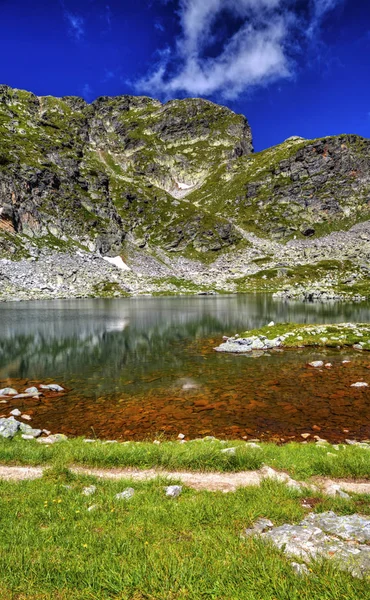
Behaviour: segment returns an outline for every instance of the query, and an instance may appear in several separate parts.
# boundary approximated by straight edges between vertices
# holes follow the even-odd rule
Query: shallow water
[[[324,304],[288,303],[263,295],[235,296],[160,298],[139,298],[116,300],[80,300],[0,304],[0,385],[13,385],[20,391],[35,382],[57,382],[69,389],[68,394],[61,397],[11,401],[8,408],[1,407],[5,415],[16,406],[32,415],[34,425],[69,434],[121,439],[140,439],[162,433],[173,436],[180,432],[192,437],[208,435],[287,440],[306,432],[337,441],[349,437],[370,438],[370,392],[364,388],[351,388],[349,384],[362,380],[370,382],[370,355],[350,350],[311,350],[275,352],[258,357],[226,355],[214,352],[212,348],[220,343],[222,336],[263,325],[272,320],[314,323],[353,321],[369,322],[370,304]],[[333,368],[317,371],[307,366],[308,361],[323,358],[333,364]],[[352,360],[346,365],[341,364],[344,359]]]

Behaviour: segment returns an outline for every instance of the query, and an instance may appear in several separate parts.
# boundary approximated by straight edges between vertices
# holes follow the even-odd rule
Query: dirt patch
[[[144,470],[127,468],[123,469],[106,469],[79,467],[75,466],[70,469],[75,473],[81,475],[91,475],[95,477],[114,480],[125,479],[131,479],[135,481],[146,481],[160,477],[181,481],[184,485],[200,491],[211,491],[232,492],[241,487],[258,486],[267,475],[261,471],[245,471],[233,473],[206,472],[170,471],[158,469],[148,469]],[[303,488],[307,487],[325,493],[332,485],[339,485],[343,491],[361,494],[370,494],[370,482],[362,480],[358,481],[352,481],[336,479],[316,478],[310,482],[296,482]],[[0,466],[0,479],[16,481],[20,481],[41,478],[45,469],[41,467]]]

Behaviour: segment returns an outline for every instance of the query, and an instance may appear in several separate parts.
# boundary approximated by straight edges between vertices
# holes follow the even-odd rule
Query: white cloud
[[[78,15],[72,13],[68,11],[65,11],[64,14],[67,21],[69,25],[69,34],[73,37],[78,41],[84,36],[85,32],[85,23],[84,18]]]
[[[309,10],[304,13],[300,0],[179,0],[179,17],[181,33],[171,48],[159,53],[159,60],[154,69],[136,84],[137,90],[150,92],[162,96],[172,96],[180,93],[191,95],[211,96],[217,94],[227,98],[234,98],[250,88],[293,76],[292,48],[297,49],[297,39],[313,39],[319,30],[323,17],[344,0],[308,0]],[[234,29],[225,40],[221,38],[219,25],[222,20],[233,17]],[[215,56],[215,47],[219,50]]]
[[[340,4],[342,3],[342,0],[311,0],[311,21],[307,30],[307,36],[312,38],[317,34],[323,20],[329,12],[336,8]]]

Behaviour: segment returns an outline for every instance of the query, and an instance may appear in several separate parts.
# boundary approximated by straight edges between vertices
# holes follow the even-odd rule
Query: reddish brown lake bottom
[[[7,416],[15,406],[32,417],[31,425],[72,436],[82,436],[122,440],[135,440],[152,439],[159,435],[174,438],[181,432],[189,438],[212,435],[222,438],[256,438],[281,442],[293,440],[302,441],[301,433],[310,433],[311,440],[315,434],[332,442],[340,442],[347,438],[362,440],[370,438],[370,387],[354,388],[352,384],[361,381],[370,383],[370,354],[351,351],[335,351],[319,352],[290,350],[256,358],[216,354],[213,350],[216,339],[191,345],[191,351],[199,355],[199,363],[194,363],[192,372],[177,370],[153,373],[137,382],[127,381],[120,392],[88,397],[73,387],[73,382],[63,382],[69,388],[66,394],[48,394],[36,399],[9,399],[8,404],[0,405],[1,416]],[[10,385],[21,391],[26,387],[44,382],[27,379],[8,379],[0,382],[1,386]],[[308,362],[318,358],[331,363],[333,367],[316,369],[309,366]],[[344,364],[345,359],[352,361]]]

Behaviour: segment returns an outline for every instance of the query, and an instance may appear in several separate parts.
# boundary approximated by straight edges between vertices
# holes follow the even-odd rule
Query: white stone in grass
[[[305,576],[310,574],[310,572],[308,568],[305,564],[297,563],[298,562],[293,562],[292,561],[291,566],[297,575],[301,576]]]
[[[183,440],[185,439],[185,435],[181,433],[179,433],[177,437],[178,437],[179,440]]]
[[[324,365],[323,361],[312,361],[314,362],[310,362],[309,365],[310,366],[315,368],[319,368],[323,366]]]
[[[268,327],[271,327],[275,325],[274,321],[270,321],[272,322],[268,323]]]
[[[182,486],[176,485],[170,485],[172,486],[167,486],[165,489],[166,496],[169,497],[173,498],[177,497],[181,494],[182,490]]]
[[[37,442],[43,444],[52,444],[60,442],[67,441],[68,440],[67,436],[63,434],[57,433],[58,434],[53,434],[48,436],[48,437],[43,438],[39,438],[38,437]]]
[[[18,409],[17,408],[13,409],[10,413],[11,415],[17,417],[15,416],[19,416],[21,415],[21,411]]]
[[[86,438],[82,441],[85,443],[94,443],[98,440],[94,439],[90,439]]]
[[[83,488],[82,493],[83,495],[88,496],[93,495],[96,491],[96,487],[95,485],[91,485]]]
[[[102,443],[104,444],[111,444],[118,443],[117,440],[107,440]]]
[[[221,450],[220,452],[224,454],[234,455],[236,452],[236,448],[234,447],[229,447],[231,448],[226,448]]]
[[[351,387],[361,388],[362,387],[368,387],[368,384],[365,382],[357,382],[353,384],[351,384]]]
[[[154,444],[159,445],[162,443],[158,440],[154,440],[153,443]]]
[[[246,442],[246,446],[250,448],[252,448],[262,450],[261,446],[259,444],[252,442]]]
[[[133,488],[127,488],[127,489],[115,495],[115,498],[121,500],[121,499],[126,500],[127,500],[131,499],[134,495],[135,492]]]
[[[89,512],[95,511],[98,507],[98,505],[92,505],[88,507],[87,510]]]
[[[330,496],[338,496],[341,498],[346,499],[350,499],[350,495],[345,492],[341,489],[339,485],[335,484],[332,485],[326,488],[326,494]]]

